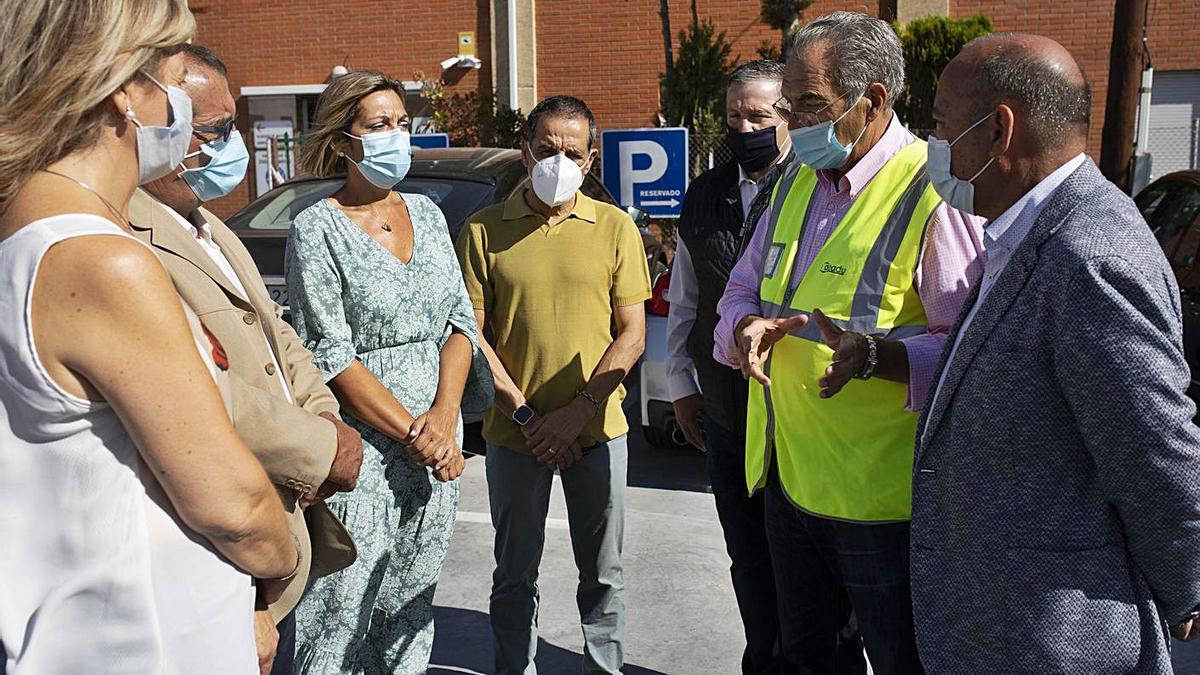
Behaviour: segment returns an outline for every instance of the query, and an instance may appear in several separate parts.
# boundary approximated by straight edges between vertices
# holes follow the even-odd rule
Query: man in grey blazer
[[[1190,375],[1182,350],[1180,296],[1171,268],[1134,204],[1085,157],[1091,93],[1078,64],[1064,48],[1049,39],[1024,35],[993,35],[970,43],[943,72],[935,101],[936,133],[929,146],[929,176],[950,205],[986,217],[987,264],[947,343],[941,374],[918,430],[914,475],[911,544],[912,597],[920,657],[930,673],[1170,673],[1167,626],[1185,638],[1200,600],[1200,431],[1192,423],[1195,407],[1185,394]]]

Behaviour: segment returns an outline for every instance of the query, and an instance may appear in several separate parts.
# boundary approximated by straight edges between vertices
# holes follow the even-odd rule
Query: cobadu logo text
[[[844,265],[835,265],[829,262],[825,262],[819,271],[822,273],[828,273],[840,275],[845,275],[847,270]]]

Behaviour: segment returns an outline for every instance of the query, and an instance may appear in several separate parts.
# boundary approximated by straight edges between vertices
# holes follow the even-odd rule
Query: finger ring
[[[557,454],[558,450],[555,448],[551,448],[548,450],[548,454],[553,455]]]

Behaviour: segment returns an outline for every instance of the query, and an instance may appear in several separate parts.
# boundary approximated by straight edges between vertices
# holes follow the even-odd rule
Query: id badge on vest
[[[770,277],[774,277],[777,271],[785,246],[783,243],[772,243],[768,251],[764,266],[765,276]]]

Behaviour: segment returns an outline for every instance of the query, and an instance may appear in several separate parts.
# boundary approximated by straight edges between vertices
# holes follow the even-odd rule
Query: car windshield
[[[257,200],[228,221],[230,227],[259,230],[287,230],[297,215],[316,202],[333,194],[343,184],[341,179],[302,181],[282,186],[273,192],[269,198]],[[414,176],[405,179],[395,189],[400,192],[423,194],[436,203],[445,215],[451,233],[457,233],[469,215],[491,204],[493,187],[487,183],[447,177],[438,178]]]
[[[1200,186],[1184,181],[1167,181],[1150,187],[1136,198],[1137,205],[1174,268],[1180,270],[1188,268],[1195,262],[1200,245],[1200,227],[1194,226],[1200,207]]]

